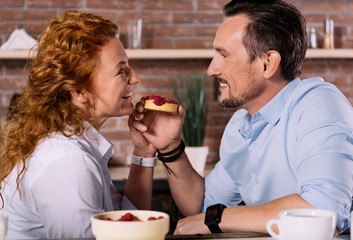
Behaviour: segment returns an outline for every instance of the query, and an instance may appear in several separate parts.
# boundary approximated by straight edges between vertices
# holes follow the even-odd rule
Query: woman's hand
[[[149,143],[153,144],[154,147],[163,152],[167,152],[175,148],[180,144],[181,138],[181,134],[185,113],[185,111],[180,104],[178,108],[178,113],[174,115],[168,113],[156,111],[145,111],[144,106],[145,99],[143,98],[135,105],[135,110],[133,114],[134,120],[132,123],[133,127],[140,132]]]
[[[151,143],[147,141],[147,139],[143,136],[141,132],[136,129],[133,125],[133,123],[135,120],[132,114],[129,117],[128,124],[130,131],[130,135],[134,145],[134,155],[144,157],[154,157],[157,150]]]

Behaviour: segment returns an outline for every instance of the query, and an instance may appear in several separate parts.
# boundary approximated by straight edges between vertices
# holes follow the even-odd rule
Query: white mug
[[[266,228],[269,234],[276,239],[287,240],[327,240],[332,239],[336,228],[336,214],[331,211],[316,209],[291,209],[279,212],[279,219],[273,219],[268,222]],[[277,225],[278,229],[278,234],[273,231],[272,228],[273,225]]]
[[[5,240],[6,235],[8,226],[8,216],[6,214],[2,213],[0,213],[0,240]]]

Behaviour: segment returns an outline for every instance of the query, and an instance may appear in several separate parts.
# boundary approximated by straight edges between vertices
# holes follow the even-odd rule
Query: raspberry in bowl
[[[119,211],[115,211],[105,212],[93,215],[91,219],[92,227],[92,232],[95,236],[97,240],[104,240],[108,239],[113,240],[120,240],[124,239],[129,240],[164,240],[169,230],[169,215],[163,212],[144,210],[123,210]]]

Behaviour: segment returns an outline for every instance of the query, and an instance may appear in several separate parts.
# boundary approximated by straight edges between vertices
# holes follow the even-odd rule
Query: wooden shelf
[[[211,59],[214,55],[214,49],[127,49],[126,51],[129,59],[153,60],[160,59],[164,60],[193,59]],[[331,50],[325,49],[308,49],[306,56],[307,59],[353,59],[353,49],[335,49]],[[30,56],[36,53],[33,50],[29,56],[29,50],[0,50],[0,60],[26,60]]]
[[[28,58],[29,52],[28,50],[1,50],[0,53],[0,59],[3,60],[24,60]]]
[[[127,49],[126,51],[129,59],[172,59],[170,60],[177,59],[211,59],[214,55],[214,50],[212,49]]]
[[[210,49],[126,49],[127,54],[130,59],[151,59],[149,60],[158,59],[211,59],[214,54],[214,50]],[[0,50],[0,60],[26,60],[29,56],[29,50]],[[30,56],[34,56],[32,55],[35,54],[35,51],[32,51]]]
[[[306,58],[311,59],[353,59],[353,49],[331,49],[333,50],[327,49],[308,49],[306,54]]]

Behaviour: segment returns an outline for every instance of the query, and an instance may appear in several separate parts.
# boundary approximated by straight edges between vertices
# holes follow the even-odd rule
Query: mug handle
[[[269,221],[268,220],[266,227],[267,232],[273,237],[276,239],[279,239],[280,238],[279,234],[276,234],[272,229],[272,225],[276,224],[279,230],[279,220],[277,219],[273,219]]]

